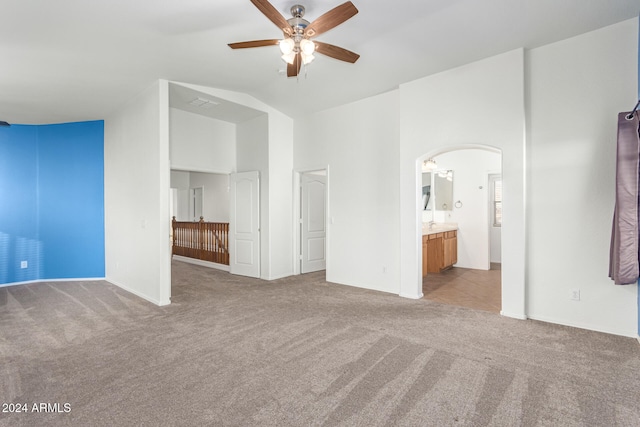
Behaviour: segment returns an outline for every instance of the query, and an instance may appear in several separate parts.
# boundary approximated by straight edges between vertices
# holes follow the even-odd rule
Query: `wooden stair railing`
[[[225,223],[205,222],[202,216],[198,222],[190,222],[176,221],[175,215],[172,220],[172,255],[178,255],[212,262],[220,264],[229,265],[228,237],[229,231],[229,224]]]

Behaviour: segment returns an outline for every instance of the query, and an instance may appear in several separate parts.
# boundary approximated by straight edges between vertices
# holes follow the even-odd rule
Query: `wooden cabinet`
[[[439,233],[434,233],[423,236],[422,244],[423,248],[422,265],[423,263],[423,278],[429,273],[439,273],[445,269],[449,268],[457,262],[457,231],[453,230]]]
[[[458,262],[457,261],[457,231],[448,231],[444,233],[443,242],[443,255],[444,261],[443,268],[447,268]]]
[[[442,270],[443,262],[443,233],[435,233],[427,235],[428,239],[427,246],[427,254],[428,258],[427,269],[428,273],[438,273]]]

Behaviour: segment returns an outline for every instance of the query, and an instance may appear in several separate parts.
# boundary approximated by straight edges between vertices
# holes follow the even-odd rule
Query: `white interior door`
[[[305,273],[322,270],[326,269],[326,176],[311,174],[302,174],[301,181],[301,273]]]
[[[200,221],[200,219],[203,215],[203,187],[199,187],[195,188],[190,188],[190,201],[189,208],[191,219],[195,222]]]
[[[229,193],[230,205],[229,242],[230,264],[230,272],[234,274],[252,277],[260,278],[260,238],[259,181],[259,175],[257,171],[237,173],[230,175],[230,186]]]

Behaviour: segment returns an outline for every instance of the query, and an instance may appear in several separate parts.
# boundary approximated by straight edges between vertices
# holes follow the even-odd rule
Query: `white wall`
[[[231,123],[211,118],[174,108],[170,108],[170,156],[172,169],[229,174],[235,170],[235,161],[236,125]]]
[[[229,222],[228,174],[236,170],[236,124],[211,118],[174,108],[170,108],[170,154],[172,168],[171,177],[171,187],[179,189],[178,194],[178,220],[187,221],[192,220],[188,215],[189,188],[204,187],[203,196],[203,214],[205,221],[214,222]]]
[[[208,222],[229,222],[229,175],[204,173],[196,172],[190,172],[190,187],[193,188],[203,187],[203,212],[204,220]]]
[[[454,205],[452,210],[446,213],[445,222],[454,222],[458,224],[458,260],[456,267],[488,270],[490,266],[490,254],[489,219],[490,215],[488,177],[489,172],[499,172],[501,167],[501,154],[494,152],[476,149],[455,150],[439,155],[435,158],[439,169],[453,169],[453,197]],[[461,207],[454,207],[457,201],[461,202]]]
[[[422,159],[458,148],[473,148],[481,145],[502,149],[504,198],[502,290],[502,313],[512,317],[525,318],[524,250],[525,246],[524,205],[524,134],[525,126],[524,103],[524,67],[522,49],[510,52],[411,82],[400,87],[400,180],[401,295],[417,298],[422,296],[420,231],[422,219],[420,212],[420,169]]]
[[[175,190],[171,192],[173,200],[171,201],[172,205],[172,210],[171,217],[175,216],[177,221],[190,221],[189,214],[189,200],[190,178],[190,172],[184,171],[179,171],[171,170],[170,175],[170,187]]]
[[[190,172],[184,171],[171,170],[170,175],[170,182],[171,188],[186,189],[190,188]]]
[[[637,285],[615,286],[608,276],[609,246],[614,203],[617,112],[630,110],[636,102],[637,86],[638,19],[634,19],[531,51],[527,55],[527,87],[530,128],[529,139],[529,165],[530,193],[527,206],[529,222],[527,312],[531,318],[630,336],[637,336]],[[571,289],[580,289],[580,301],[570,301]]]
[[[315,114],[304,121],[296,121],[294,155],[294,168],[299,171],[323,169],[328,168],[328,224],[326,277],[328,281],[395,293],[399,293],[398,206],[399,171],[398,152],[398,92],[394,91]]]
[[[269,115],[269,151],[268,155],[269,169],[269,223],[268,228],[270,237],[268,242],[269,262],[268,279],[271,280],[292,275],[294,270],[293,259],[294,248],[293,241],[293,193],[292,189],[293,171],[293,119],[273,110]]]
[[[106,279],[110,282],[159,305],[170,304],[169,177],[168,104],[168,87],[166,81],[159,81],[120,110],[105,120],[105,249]]]
[[[208,222],[229,222],[229,175],[194,172],[179,171],[171,170],[171,188],[176,189],[176,205],[174,209],[176,212],[176,219],[179,221],[191,221],[194,219],[189,217],[189,205],[190,189],[203,187],[203,206],[202,208],[204,220]]]

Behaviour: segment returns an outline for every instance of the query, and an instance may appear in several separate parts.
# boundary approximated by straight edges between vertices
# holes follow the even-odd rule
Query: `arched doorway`
[[[501,195],[502,154],[499,149],[488,146],[464,146],[428,153],[420,159],[422,165],[419,180],[422,184],[422,203],[420,207],[422,250],[422,291],[425,298],[438,302],[500,313],[502,308],[501,239],[502,201]]]

